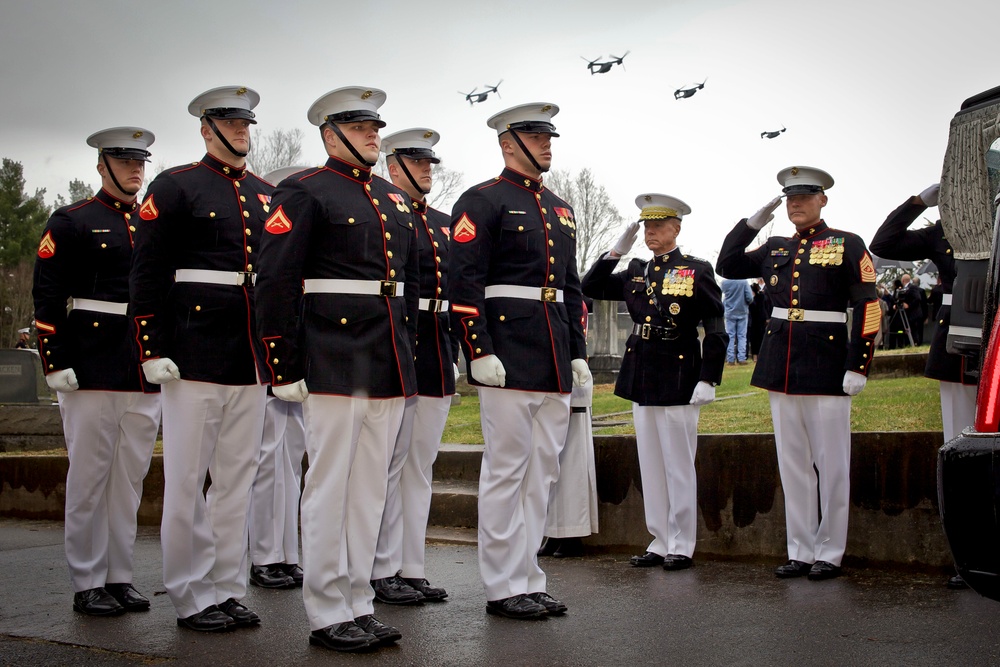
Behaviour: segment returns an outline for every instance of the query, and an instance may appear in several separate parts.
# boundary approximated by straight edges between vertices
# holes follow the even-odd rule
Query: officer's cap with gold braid
[[[640,194],[635,201],[640,210],[639,221],[673,218],[680,220],[686,215],[691,213],[690,207],[680,199],[667,195],[655,193]]]
[[[362,121],[375,121],[380,128],[386,125],[379,116],[378,109],[386,102],[386,93],[380,89],[368,87],[349,86],[336,89],[325,94],[315,101],[308,111],[308,119],[313,125],[322,126],[327,122],[336,123],[348,123]]]
[[[387,157],[393,155],[401,155],[414,160],[428,159],[435,164],[440,163],[440,159],[434,154],[433,147],[440,139],[440,133],[427,128],[412,128],[390,134],[382,139],[381,150]]]
[[[131,159],[148,161],[151,154],[147,149],[155,140],[153,133],[148,130],[137,127],[116,127],[94,133],[87,138],[87,144],[92,147],[97,148],[99,154],[120,159]]]
[[[197,96],[189,105],[188,109],[190,114],[199,118],[207,116],[220,119],[245,119],[256,125],[255,115],[252,110],[261,101],[258,92],[244,86],[224,86],[209,90]]]
[[[793,195],[821,193],[831,188],[834,184],[834,179],[826,172],[820,169],[804,166],[791,166],[780,171],[777,175],[777,180],[783,187],[783,193],[787,195]]]
[[[549,103],[535,102],[509,108],[496,114],[487,120],[487,125],[496,130],[499,135],[511,130],[526,133],[544,133],[556,137],[560,136],[551,120],[559,111],[559,106]]]

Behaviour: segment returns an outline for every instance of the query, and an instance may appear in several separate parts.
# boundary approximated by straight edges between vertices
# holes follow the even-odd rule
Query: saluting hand
[[[765,224],[773,219],[773,211],[781,204],[781,198],[779,195],[747,219],[747,224],[751,229],[758,230],[762,229]]]
[[[920,193],[919,197],[927,207],[932,207],[937,206],[939,197],[940,187],[940,183],[935,183],[924,190]]]
[[[637,238],[639,227],[639,222],[632,222],[626,228],[612,249],[612,256],[616,256],[620,257],[626,255],[631,249]]]
[[[474,380],[488,386],[505,387],[505,382],[506,372],[504,366],[496,355],[488,355],[481,358],[473,360],[470,364],[470,372]]]

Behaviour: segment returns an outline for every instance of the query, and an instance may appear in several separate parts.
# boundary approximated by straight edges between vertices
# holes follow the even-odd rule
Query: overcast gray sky
[[[97,187],[96,156],[84,141],[93,131],[117,125],[139,125],[155,132],[154,167],[197,161],[204,152],[195,119],[185,111],[192,98],[209,87],[246,84],[261,93],[257,132],[298,127],[306,131],[305,163],[320,164],[325,158],[317,131],[306,121],[306,109],[324,92],[345,85],[375,86],[387,91],[384,134],[413,126],[431,126],[443,135],[437,150],[449,167],[464,173],[466,187],[496,175],[502,166],[494,134],[484,123],[491,114],[522,102],[555,102],[562,110],[554,120],[562,136],[554,142],[554,168],[576,171],[589,166],[627,218],[635,217],[634,196],[648,190],[678,196],[692,207],[679,240],[686,251],[713,260],[727,230],[780,192],[774,175],[784,166],[803,164],[827,169],[836,180],[824,218],[869,240],[886,215],[907,197],[939,179],[949,121],[965,98],[1000,84],[1000,3],[991,0],[810,2],[801,0],[630,0],[473,3],[447,0],[347,2],[282,1],[96,0],[73,2],[5,0],[0,7],[0,155],[22,162],[29,191],[44,186],[49,203],[77,177]],[[590,75],[583,59],[632,52],[607,75]],[[472,107],[457,93],[501,80],[500,95]],[[709,78],[706,87],[690,99],[674,101],[673,90]],[[778,139],[760,139],[761,131],[788,127]],[[792,226],[779,208],[775,232]]]

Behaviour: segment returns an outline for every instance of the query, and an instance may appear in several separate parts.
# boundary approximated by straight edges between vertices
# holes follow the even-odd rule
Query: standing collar
[[[535,193],[539,193],[544,189],[541,180],[533,179],[508,167],[501,173],[500,178],[509,181],[514,184]]]
[[[352,164],[333,156],[329,156],[325,166],[328,169],[353,180],[360,183],[368,183],[372,180],[371,173],[371,169]]]
[[[820,219],[818,223],[807,229],[804,233],[797,231],[793,238],[800,239],[809,239],[827,230],[828,227],[824,220]]]
[[[109,208],[126,213],[134,212],[138,206],[137,201],[130,202],[126,202],[112,195],[102,187],[94,197],[97,200]]]
[[[245,165],[242,167],[236,167],[220,160],[207,153],[202,160],[203,164],[215,171],[232,180],[241,180],[249,173]]]

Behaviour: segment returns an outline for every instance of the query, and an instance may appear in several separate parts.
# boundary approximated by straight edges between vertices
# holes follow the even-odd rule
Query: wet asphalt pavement
[[[566,560],[544,559],[551,593],[570,606],[567,616],[539,621],[515,621],[486,615],[474,546],[430,543],[427,548],[427,574],[432,583],[448,588],[449,601],[416,607],[376,606],[376,617],[399,628],[405,636],[398,645],[362,655],[338,654],[307,644],[308,629],[300,591],[271,591],[251,587],[244,602],[264,619],[259,627],[214,636],[178,629],[174,610],[162,587],[160,546],[156,529],[141,528],[136,550],[136,587],[153,600],[151,611],[110,618],[90,618],[71,611],[72,594],[62,549],[62,524],[1,519],[0,530],[0,665],[435,665],[866,665],[1000,665],[1000,605],[969,591],[948,591],[942,575],[855,568],[833,581],[778,580],[770,573],[774,565],[697,560],[694,569],[678,572],[631,569],[625,555],[602,555]]]

